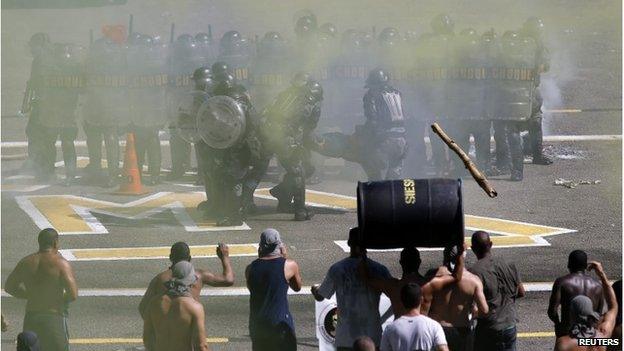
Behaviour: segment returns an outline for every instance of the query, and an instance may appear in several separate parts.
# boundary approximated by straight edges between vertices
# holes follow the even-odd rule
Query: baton
[[[457,154],[464,164],[466,168],[470,173],[474,179],[479,185],[488,195],[489,197],[493,198],[497,196],[497,192],[490,184],[485,176],[476,166],[469,157],[454,140],[452,140],[436,122],[430,126],[436,135],[437,134],[448,147]]]

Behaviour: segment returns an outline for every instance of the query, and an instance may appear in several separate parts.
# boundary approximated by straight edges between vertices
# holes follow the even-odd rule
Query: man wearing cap
[[[597,262],[590,262],[588,266],[588,270],[595,270],[601,282],[603,290],[605,294],[608,311],[602,316],[594,310],[593,302],[589,297],[582,295],[578,295],[571,300],[570,307],[570,312],[571,326],[566,335],[557,338],[555,346],[555,351],[584,351],[586,350],[599,351],[607,350],[607,346],[585,346],[579,345],[579,339],[589,338],[594,339],[611,337],[614,329],[618,306],[615,294],[602,267],[601,263]]]
[[[587,261],[587,254],[581,250],[574,250],[569,254],[568,265],[569,274],[556,279],[553,285],[548,310],[548,316],[555,324],[555,333],[558,338],[567,334],[571,325],[570,314],[570,306],[572,299],[579,295],[587,296],[592,302],[594,311],[599,312],[603,312],[603,289],[600,281],[591,276],[586,272],[588,264]],[[561,306],[561,313],[559,316],[558,309]]]
[[[51,228],[46,228],[41,231],[38,236],[39,251],[23,258],[9,275],[5,284],[5,291],[13,297],[27,300],[23,327],[23,331],[32,331],[38,336],[43,350],[50,351],[64,351],[69,350],[69,338],[67,325],[68,305],[78,297],[78,290],[72,268],[59,252],[59,239],[57,231]]]
[[[332,265],[321,285],[312,285],[312,294],[318,302],[331,298],[335,292],[339,316],[336,331],[335,343],[338,350],[351,350],[355,339],[361,336],[369,336],[374,342],[377,347],[380,343],[382,331],[379,310],[379,302],[381,293],[368,288],[363,278],[359,273],[360,261],[365,259],[369,277],[384,279],[390,279],[391,275],[385,266],[366,257],[366,249],[357,242],[358,231],[357,227],[350,230],[348,243],[350,247],[350,256]]]
[[[33,332],[29,331],[25,331],[18,334],[17,339],[17,346],[16,351],[40,351],[41,349],[39,341],[37,335]]]
[[[191,287],[191,294],[194,299],[199,300],[201,289],[203,285],[221,287],[232,286],[234,282],[234,276],[229,256],[229,249],[227,245],[219,243],[216,249],[217,255],[221,261],[223,269],[222,274],[215,274],[209,271],[200,269],[195,270],[198,279],[196,284]],[[153,278],[139,305],[139,311],[143,319],[148,304],[152,297],[164,294],[165,290],[164,284],[172,278],[172,269],[170,267]],[[184,242],[177,242],[171,247],[170,256],[169,256],[172,266],[182,261],[191,262],[190,247]]]
[[[289,286],[293,291],[301,291],[302,281],[298,264],[293,260],[288,258],[286,248],[281,240],[279,232],[269,227],[262,232],[259,245],[258,254],[259,258],[246,267],[245,274],[248,288],[250,292],[250,307],[249,328],[253,351],[289,351],[297,349],[294,322],[289,309],[287,295]]]
[[[172,278],[164,284],[166,291],[162,296],[154,296],[148,303],[144,318],[143,340],[146,351],[208,351],[209,349],[206,339],[203,305],[192,296],[192,287],[198,280],[197,274],[189,261],[181,261],[172,266],[171,270]]]

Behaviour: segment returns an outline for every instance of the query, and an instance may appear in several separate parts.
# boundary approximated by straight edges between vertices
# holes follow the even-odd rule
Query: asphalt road
[[[622,277],[622,147],[621,140],[579,140],[547,142],[547,152],[556,158],[552,166],[525,165],[525,180],[517,183],[495,178],[493,183],[500,196],[491,200],[469,178],[464,181],[464,208],[466,214],[568,229],[567,233],[528,239],[515,247],[495,248],[494,253],[516,264],[525,283],[550,282],[564,273],[568,253],[575,249],[586,249],[591,259],[602,261],[611,280]],[[547,135],[621,135],[621,8],[612,4],[604,10],[598,8],[600,4],[572,1],[561,1],[548,6],[564,12],[552,34],[558,47],[566,49],[555,54],[553,78],[559,86],[558,98],[547,101],[549,109],[578,109],[582,111],[547,113],[545,119]],[[312,221],[300,223],[290,222],[290,216],[272,213],[276,202],[257,198],[262,213],[247,220],[249,230],[188,232],[169,210],[141,219],[122,219],[117,216],[94,213],[94,219],[107,229],[107,234],[64,235],[61,239],[62,249],[166,247],[179,240],[196,245],[257,243],[261,229],[273,227],[281,232],[292,256],[300,264],[305,286],[319,283],[331,264],[347,255],[334,241],[346,240],[348,231],[358,221],[353,210],[319,208]],[[40,190],[27,191],[34,181],[15,177],[22,161],[2,159],[1,229],[1,270],[2,282],[21,257],[36,250],[36,234],[39,229],[33,218],[34,211],[19,206],[18,202],[31,201],[41,195],[72,195],[122,204],[142,198],[112,195],[110,189],[81,185],[67,188],[55,182]],[[73,350],[116,350],[140,345],[134,339],[140,338],[142,325],[137,309],[139,298],[135,296],[91,296],[80,298],[71,306],[69,324]],[[244,268],[254,257],[238,256],[232,258],[236,280],[234,293],[224,296],[205,296],[201,298],[206,310],[208,337],[228,339],[212,345],[215,350],[250,350],[247,327],[248,296],[244,295]],[[109,295],[122,289],[144,289],[152,276],[167,267],[167,259],[72,261],[80,288],[87,292],[101,289],[94,295]],[[535,333],[552,332],[552,326],[546,315],[548,292],[531,292],[519,302],[519,350],[545,350],[552,348],[553,336]],[[311,295],[292,295],[290,305],[296,324],[300,350],[317,349],[314,327],[314,303]],[[310,187],[315,190],[354,197],[357,178],[363,174],[354,165],[346,165],[342,175],[329,174],[322,183]],[[2,347],[10,348],[21,328],[24,302],[2,295],[2,312],[11,324],[9,331],[2,334]],[[2,116],[2,141],[26,141],[23,131],[25,119]],[[394,275],[399,275],[398,252],[370,253],[372,258],[384,263]],[[166,184],[150,188],[151,193],[167,192],[181,193],[202,190],[189,184]],[[600,180],[599,184],[581,185],[572,189],[554,185],[557,178],[576,180]],[[439,264],[442,254],[438,251],[422,252],[423,271]],[[198,267],[219,270],[217,258],[197,258],[192,261]],[[23,153],[23,148],[2,146],[2,156]],[[59,208],[47,206],[44,214],[63,218]],[[164,168],[169,166],[168,147],[164,147]],[[3,80],[3,91],[7,85],[16,89],[18,83]],[[479,16],[472,12],[465,20],[474,23]],[[589,13],[592,17],[585,21],[573,21]],[[474,254],[468,253],[468,265],[475,262]],[[72,220],[80,218],[74,214],[65,218]],[[78,154],[85,155],[87,150],[80,148]]]

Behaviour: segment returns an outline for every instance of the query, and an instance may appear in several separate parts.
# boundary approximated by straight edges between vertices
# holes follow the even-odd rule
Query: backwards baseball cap
[[[197,277],[193,266],[190,262],[186,261],[180,261],[171,267],[172,273],[172,279],[165,283],[167,290],[167,295],[174,296],[188,296],[190,293],[190,287],[197,281]]]
[[[593,308],[593,304],[590,298],[584,295],[578,295],[572,299],[571,303],[570,312],[572,317],[574,321],[581,322],[589,322],[590,317],[596,321],[600,321],[600,315]]]
[[[17,335],[17,351],[40,351],[40,344],[37,336],[34,332],[30,331],[24,331]]]
[[[261,234],[259,246],[259,252],[260,256],[266,256],[274,254],[279,254],[279,247],[282,243],[279,232],[275,229],[271,228],[266,228]]]

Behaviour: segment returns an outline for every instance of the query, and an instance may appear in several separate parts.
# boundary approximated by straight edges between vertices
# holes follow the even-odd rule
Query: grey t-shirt
[[[512,263],[508,263],[501,259],[490,256],[478,261],[469,271],[476,275],[481,279],[484,289],[484,294],[488,303],[489,311],[488,315],[478,319],[478,325],[496,330],[502,330],[516,325],[517,319],[517,315],[515,303],[518,287],[521,282],[516,266]]]
[[[439,323],[428,317],[423,315],[413,316],[403,316],[397,319],[384,330],[380,350],[383,351],[429,351],[436,350],[438,346],[447,344],[447,342],[443,329]]]
[[[335,292],[338,309],[338,317],[336,335],[336,346],[351,348],[356,338],[365,335],[371,337],[377,346],[380,342],[382,331],[379,310],[379,304],[380,294],[368,288],[366,284],[359,278],[358,267],[361,259],[348,257],[331,266],[318,291],[324,298],[330,298]],[[390,273],[386,267],[367,258],[367,263],[372,276],[383,278],[391,278]]]

